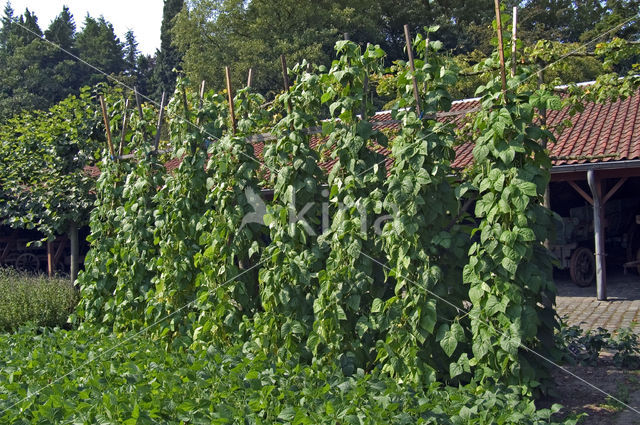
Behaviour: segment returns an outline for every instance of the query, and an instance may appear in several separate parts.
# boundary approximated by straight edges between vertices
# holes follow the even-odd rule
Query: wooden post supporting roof
[[[604,206],[602,203],[602,190],[601,179],[597,176],[593,170],[589,170],[587,174],[587,180],[593,196],[594,235],[595,243],[596,275],[597,295],[597,299],[601,301],[607,300],[606,285],[606,265],[605,250]]]
[[[54,273],[54,258],[53,242],[48,240],[47,245],[47,266],[48,276],[49,278],[53,277]]]

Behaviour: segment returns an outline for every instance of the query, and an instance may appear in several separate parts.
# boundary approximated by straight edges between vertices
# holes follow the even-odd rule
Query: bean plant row
[[[536,353],[553,357],[555,289],[551,277],[551,258],[544,244],[552,224],[550,212],[541,205],[552,163],[541,141],[554,139],[552,133],[538,124],[537,111],[562,104],[550,90],[525,85],[531,71],[521,67],[504,92],[497,79],[479,90],[481,108],[461,134],[453,122],[436,118],[438,113],[450,111],[452,100],[448,90],[456,81],[457,72],[439,51],[440,43],[418,36],[412,45],[416,52],[415,73],[403,62],[388,70],[384,65],[385,54],[377,45],[364,48],[346,40],[336,43],[337,58],[329,69],[302,63],[289,70],[294,83],[266,109],[263,98],[249,89],[239,90],[234,99],[237,128],[233,127],[226,96],[210,91],[201,98],[182,80],[168,106],[167,121],[171,160],[181,164],[169,173],[163,165],[167,158],[152,152],[153,108],[133,113],[126,133],[127,149],[136,154],[133,160],[104,159],[96,191],[97,201],[91,217],[91,250],[78,281],[83,295],[74,319],[79,323],[125,336],[141,330],[171,349],[243,345],[244,351],[280,362],[294,361],[320,368],[340,368],[345,375],[374,371],[414,384],[448,383],[517,384],[537,388],[546,382],[546,365]],[[390,115],[401,124],[391,133],[376,127],[373,81],[391,80],[398,95]],[[462,133],[474,140],[474,165],[462,171],[451,168]],[[267,132],[275,136],[259,150],[249,136]],[[121,131],[122,108],[114,107],[111,120],[114,135]],[[413,92],[414,78],[419,89],[418,104]],[[480,66],[493,67],[492,58]],[[322,135],[309,130],[320,127]]]

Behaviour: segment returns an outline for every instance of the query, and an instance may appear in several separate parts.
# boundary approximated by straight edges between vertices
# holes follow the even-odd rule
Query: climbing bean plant
[[[551,163],[547,152],[542,145],[542,139],[553,140],[553,134],[536,123],[536,110],[553,108],[560,103],[552,93],[543,89],[535,91],[509,89],[504,96],[499,80],[495,79],[485,86],[479,88],[482,106],[475,119],[476,143],[473,152],[476,172],[473,182],[479,194],[474,213],[479,222],[469,254],[469,261],[464,270],[464,282],[469,285],[469,295],[473,306],[470,311],[473,359],[476,377],[480,380],[519,382],[535,387],[544,375],[544,362],[529,350],[535,350],[549,356],[553,351],[553,334],[558,325],[554,313],[555,287],[551,278],[552,257],[542,243],[550,237],[551,212],[542,206],[542,199],[549,180]],[[507,81],[513,89],[530,76],[526,71]]]
[[[482,107],[474,119],[475,162],[462,183],[453,168],[457,133],[438,113],[449,111],[452,103],[448,90],[455,82],[456,71],[438,51],[439,44],[419,36],[413,43],[417,54],[415,73],[403,62],[388,70],[383,65],[385,54],[378,46],[361,47],[345,40],[336,44],[338,56],[329,69],[302,64],[291,69],[293,85],[266,108],[262,97],[244,88],[233,99],[238,127],[232,128],[227,95],[207,92],[202,99],[181,80],[167,110],[172,162],[180,165],[167,174],[156,156],[150,155],[151,109],[140,119],[133,117],[127,140],[137,154],[132,162],[104,160],[96,195],[99,201],[92,217],[92,249],[80,280],[84,297],[77,317],[123,331],[149,325],[153,337],[182,345],[242,345],[246,354],[340,368],[346,374],[372,370],[414,383],[479,381],[517,383],[535,387],[545,377],[543,364],[529,350],[552,352],[554,288],[551,277],[551,259],[542,242],[548,238],[552,218],[540,202],[549,178],[550,160],[540,141],[553,140],[552,133],[536,124],[536,110],[556,108],[560,103],[552,93],[519,86],[531,74],[521,68],[504,96],[494,80],[480,89]],[[377,131],[370,84],[385,78],[399,94],[391,114],[401,127],[394,134]],[[419,104],[414,100],[413,77],[419,90]],[[475,198],[474,215],[464,212]],[[254,137],[267,130],[271,137]]]
[[[386,195],[383,206],[390,216],[382,234],[383,245],[388,259],[388,271],[394,282],[393,294],[386,300],[376,299],[376,305],[381,327],[395,330],[386,334],[378,349],[378,358],[391,374],[415,381],[433,381],[437,378],[448,377],[450,364],[457,365],[453,360],[454,355],[464,355],[469,337],[458,317],[463,310],[462,302],[468,298],[464,289],[455,283],[460,281],[465,247],[463,233],[454,226],[459,209],[450,165],[455,156],[453,148],[454,138],[452,124],[436,121],[436,112],[449,110],[452,101],[446,89],[456,82],[455,72],[443,66],[443,59],[437,55],[438,44],[419,37],[415,44],[418,55],[414,76],[419,86],[426,88],[419,98],[422,117],[416,113],[411,71],[407,67],[397,76],[398,92],[402,94],[392,116],[404,124],[393,140],[391,156],[395,159],[385,183]],[[452,366],[452,376],[458,375],[461,370]]]
[[[370,46],[361,54],[359,45],[345,41],[336,43],[337,57],[328,73],[320,77],[323,88],[322,102],[328,104],[332,122],[324,126],[324,132],[329,134],[326,144],[331,150],[335,163],[328,175],[330,228],[323,233],[319,242],[330,251],[325,266],[318,276],[320,288],[313,305],[315,320],[308,345],[318,361],[339,361],[345,371],[353,371],[357,367],[369,367],[375,358],[375,328],[368,318],[374,300],[384,292],[383,277],[379,267],[369,256],[380,257],[380,247],[372,226],[383,197],[382,184],[385,177],[384,156],[372,148],[386,145],[387,141],[383,133],[374,130],[372,123],[365,117],[356,114],[369,109],[365,88],[370,74],[381,72],[384,53],[379,47]]]
[[[262,253],[263,263],[259,275],[260,298],[264,314],[260,315],[256,332],[264,346],[277,347],[275,354],[285,359],[291,353],[307,352],[306,343],[314,322],[313,302],[319,288],[318,273],[323,269],[326,250],[321,249],[317,240],[322,231],[322,208],[326,198],[323,194],[324,173],[318,164],[319,155],[311,146],[311,136],[306,129],[317,126],[322,92],[319,75],[305,71],[308,63],[301,63],[292,70],[297,79],[291,89],[279,97],[277,107],[285,111],[283,116],[273,128],[273,132],[277,139],[264,147],[264,165],[269,171],[269,186],[273,188],[273,200],[269,203],[264,221],[269,228],[270,242]]]
[[[206,99],[204,108],[207,115],[203,116],[203,122],[216,122],[220,125],[209,129],[208,134],[216,137],[209,140],[205,204],[207,208],[198,218],[198,226],[201,230],[199,242],[201,249],[193,259],[201,272],[197,279],[198,291],[195,305],[199,313],[193,337],[199,341],[208,341],[214,338],[217,342],[230,343],[241,334],[245,337],[249,334],[242,320],[252,318],[259,304],[257,280],[258,272],[257,268],[263,243],[261,236],[263,229],[261,212],[255,210],[261,203],[258,173],[259,163],[252,144],[247,142],[244,137],[264,125],[264,114],[257,106],[261,104],[261,96],[246,90],[239,92],[234,101],[240,118],[238,132],[234,134],[229,123],[228,106],[223,96],[213,94]]]

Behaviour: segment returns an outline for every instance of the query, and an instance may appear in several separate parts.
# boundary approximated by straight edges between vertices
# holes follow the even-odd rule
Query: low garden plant
[[[28,327],[12,335],[0,335],[0,422],[10,424],[179,424],[486,424],[531,424],[554,423],[551,416],[560,406],[537,410],[533,401],[524,396],[527,388],[498,386],[490,389],[473,383],[463,387],[449,387],[436,383],[426,386],[402,383],[377,370],[368,373],[358,370],[347,378],[340,369],[321,369],[291,361],[276,362],[262,354],[254,355],[240,346],[222,347],[210,345],[204,349],[167,351],[161,342],[147,338],[145,333],[125,339],[112,335],[96,339],[96,329],[67,331]],[[571,418],[562,423],[575,424],[577,419]]]
[[[68,279],[58,278],[50,279],[43,275],[35,275],[10,269],[0,269],[0,332],[10,332],[27,323],[32,323],[38,326],[57,327],[67,326],[69,316],[73,311],[78,301],[78,292],[70,283]]]

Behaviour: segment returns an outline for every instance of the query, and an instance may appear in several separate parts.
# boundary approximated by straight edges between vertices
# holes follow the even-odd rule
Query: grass
[[[49,278],[43,275],[33,275],[9,269],[0,269],[0,332],[11,332],[27,323],[32,323],[38,326],[61,327],[65,326],[70,313],[74,310],[78,300],[77,292],[67,279],[57,278]]]

